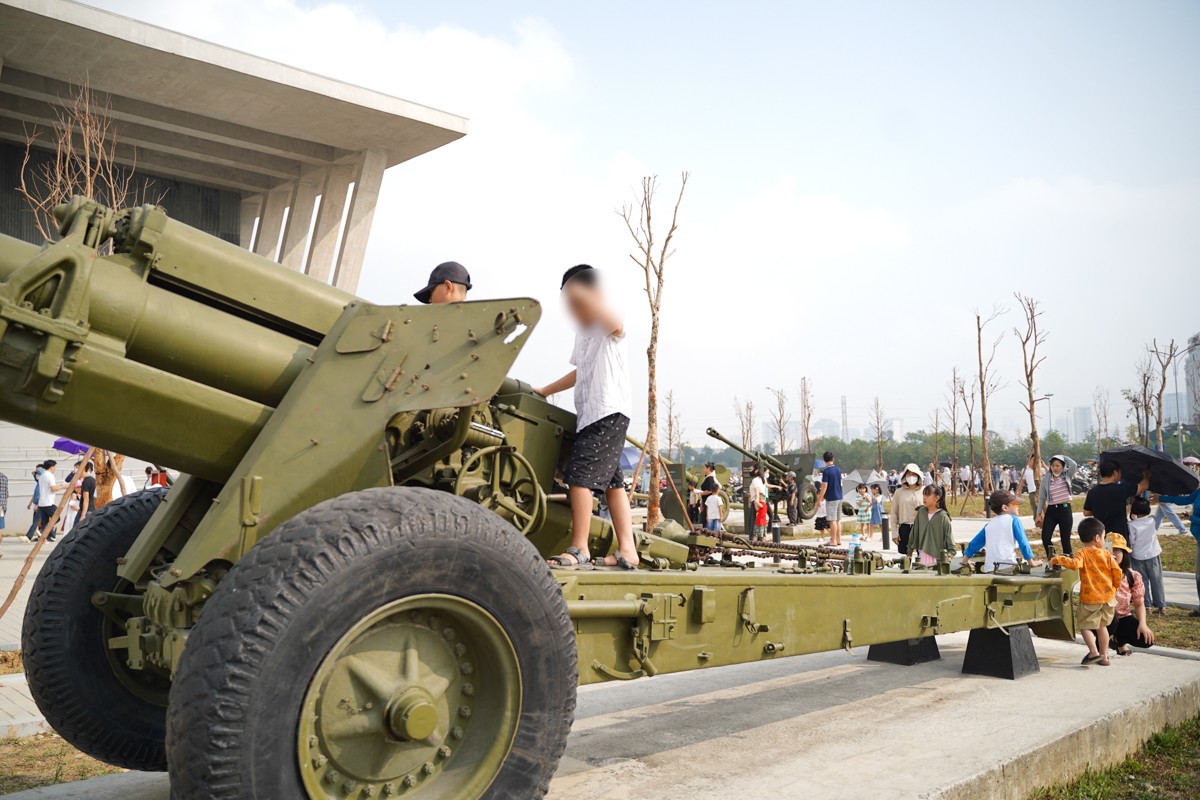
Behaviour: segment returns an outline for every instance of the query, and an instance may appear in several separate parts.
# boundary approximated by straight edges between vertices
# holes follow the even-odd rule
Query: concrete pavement
[[[587,687],[580,691],[576,722],[549,800],[659,800],[666,795],[715,800],[801,796],[817,800],[937,798],[941,800],[1023,800],[1037,787],[1122,760],[1158,729],[1200,713],[1200,663],[1194,654],[1138,653],[1107,668],[1078,666],[1082,646],[1035,639],[1042,672],[1016,682],[960,675],[966,635],[940,636],[943,660],[910,668],[866,662],[864,649],[796,657],[771,662]],[[166,777],[132,773],[12,795],[13,800],[168,800]]]

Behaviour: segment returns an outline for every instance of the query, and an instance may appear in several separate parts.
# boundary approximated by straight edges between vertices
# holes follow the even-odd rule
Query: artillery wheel
[[[162,489],[150,489],[125,496],[104,505],[72,530],[53,551],[34,583],[24,622],[22,640],[24,664],[32,696],[50,725],[74,747],[101,761],[129,769],[159,771],[167,769],[164,741],[168,685],[168,675],[150,670],[129,670],[106,645],[109,638],[124,634],[121,619],[140,607],[140,595],[121,591],[128,586],[116,575],[117,559],[125,555],[167,493]],[[107,615],[92,601],[97,592],[127,601],[106,603]]]
[[[383,488],[353,493],[319,504],[279,527],[233,567],[209,600],[187,643],[171,692],[167,737],[173,794],[178,798],[354,800],[393,796],[412,798],[541,798],[561,756],[574,714],[577,673],[575,638],[561,590],[535,548],[506,521],[464,498],[425,489]]]
[[[817,501],[818,491],[813,483],[806,481],[800,486],[798,502],[800,515],[801,520],[807,521],[815,516],[817,508]]]

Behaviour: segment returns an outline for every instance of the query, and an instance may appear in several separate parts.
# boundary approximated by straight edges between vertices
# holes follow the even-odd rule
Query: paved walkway
[[[11,650],[20,649],[20,634],[23,617],[34,579],[48,556],[54,549],[57,543],[46,543],[42,548],[22,588],[17,600],[0,621],[0,650]],[[22,536],[4,536],[0,542],[0,604],[5,599],[33,545]]]
[[[866,662],[864,648],[688,673],[586,687],[580,691],[576,721],[548,800],[659,800],[668,795],[698,800],[755,799],[802,795],[813,800],[1002,800],[1027,797],[1037,787],[1120,761],[1164,725],[1188,719],[1200,711],[1200,662],[1153,651],[1119,659],[1111,668],[1080,668],[1081,645],[1035,640],[1042,672],[1014,681],[960,675],[966,635],[940,636],[943,660],[910,668]],[[166,776],[129,773],[12,795],[13,800],[169,800]]]

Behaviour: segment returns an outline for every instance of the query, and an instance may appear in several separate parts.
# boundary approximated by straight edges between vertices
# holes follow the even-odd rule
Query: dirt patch
[[[0,675],[15,674],[23,673],[23,663],[21,651],[0,651]]]
[[[0,740],[0,795],[51,785],[82,780],[101,775],[124,771],[93,759],[76,750],[55,734],[49,733],[21,738]]]

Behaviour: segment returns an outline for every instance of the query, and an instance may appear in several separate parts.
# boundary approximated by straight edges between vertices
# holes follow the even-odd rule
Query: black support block
[[[1025,625],[1007,627],[1007,634],[999,629],[977,629],[970,632],[962,673],[1010,679],[1015,679],[1039,672],[1040,668],[1030,629]]]
[[[866,660],[908,666],[939,660],[940,653],[934,636],[870,645]]]

